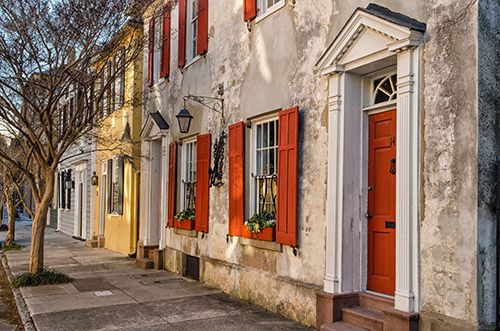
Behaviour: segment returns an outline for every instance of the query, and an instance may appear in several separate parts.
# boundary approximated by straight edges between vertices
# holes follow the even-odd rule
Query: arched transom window
[[[373,85],[372,104],[377,104],[397,99],[397,74],[387,75],[387,76],[376,79],[373,81]]]

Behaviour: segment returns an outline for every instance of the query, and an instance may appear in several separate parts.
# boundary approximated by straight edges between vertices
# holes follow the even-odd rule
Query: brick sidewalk
[[[134,264],[135,260],[109,250],[86,247],[84,243],[47,228],[46,233],[45,263],[47,268],[66,273],[73,279],[72,283],[25,288],[21,288],[21,292],[37,329],[54,331],[59,330],[168,330],[312,330],[312,329],[210,288],[204,286],[200,283],[166,271],[148,270],[138,269]],[[10,251],[6,253],[9,265],[14,275],[28,271],[31,228],[30,222],[18,222],[16,229],[16,242],[24,246],[21,251]]]

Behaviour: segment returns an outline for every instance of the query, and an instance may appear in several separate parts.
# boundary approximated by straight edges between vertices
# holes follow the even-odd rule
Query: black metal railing
[[[277,174],[272,175],[262,175],[254,177],[256,181],[258,201],[258,209],[260,213],[264,210],[276,217],[276,209],[277,187]]]
[[[196,181],[192,181],[188,182],[184,181],[183,182],[185,186],[185,195],[186,193],[185,200],[185,210],[187,209],[191,209],[195,210],[196,187]]]

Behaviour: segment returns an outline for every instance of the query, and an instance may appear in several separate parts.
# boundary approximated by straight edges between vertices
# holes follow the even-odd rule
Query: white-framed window
[[[113,112],[119,109],[123,106],[124,102],[124,95],[125,73],[125,47],[121,47],[113,59],[115,75],[115,79],[113,83],[114,95],[113,108]]]
[[[188,209],[195,210],[196,188],[196,184],[197,146],[196,139],[184,141],[182,146],[181,181],[181,211]]]
[[[198,21],[198,0],[184,0],[187,1],[186,5],[186,62],[188,63],[196,57],[197,53],[197,43]]]
[[[119,208],[118,210],[119,202],[119,196],[120,192],[119,187],[119,174],[120,170],[119,167],[118,156],[113,156],[112,159],[113,166],[112,169],[112,184],[110,190],[111,188],[111,213],[114,214],[118,214]]]
[[[372,79],[371,88],[372,93],[371,102],[372,105],[378,104],[395,100],[397,99],[397,73],[392,73],[387,75],[386,75]]]
[[[271,14],[284,6],[285,6],[286,2],[285,0],[257,0],[257,14],[258,18],[262,18],[266,16]]]
[[[251,197],[250,216],[255,214],[264,210],[271,214],[276,215],[277,178],[278,136],[278,119],[276,115],[255,121],[252,121],[251,140],[251,164],[250,181]]]
[[[162,20],[163,15],[161,13],[157,13],[154,18],[155,22],[154,23],[154,46],[153,69],[153,80],[154,84],[158,83],[160,79],[161,67],[161,54],[162,42],[163,18]]]

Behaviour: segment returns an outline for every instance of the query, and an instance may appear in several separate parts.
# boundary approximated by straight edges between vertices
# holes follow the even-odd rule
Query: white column
[[[340,293],[342,290],[341,284],[342,248],[342,217],[343,173],[343,153],[344,149],[343,134],[343,123],[342,100],[341,96],[343,87],[342,80],[343,73],[339,73],[329,78],[329,90],[328,105],[329,125],[328,130],[329,134],[328,147],[328,176],[327,199],[327,217],[326,240],[326,273],[324,279],[324,291],[332,293]]]
[[[151,161],[152,153],[152,140],[147,140],[148,150],[146,155],[147,169],[147,182],[145,210],[145,219],[146,221],[144,243],[145,246],[150,245],[151,231],[151,223],[150,216],[151,218],[150,212],[152,207],[151,204],[151,173],[152,159]]]
[[[419,48],[398,49],[397,75],[398,79],[397,86],[398,90],[397,113],[397,138],[396,151],[397,155],[396,170],[396,218],[397,222],[396,231],[396,279],[395,308],[403,311],[410,312],[418,310],[418,301],[416,297],[418,289],[418,177],[419,160],[418,156],[419,146],[418,136],[419,130],[419,102],[418,93],[414,93],[419,90],[419,78],[418,74]]]
[[[161,152],[161,194],[160,225],[160,236],[159,249],[163,249],[166,245],[166,235],[165,231],[166,227],[167,209],[167,184],[166,180],[168,172],[168,157],[167,153],[168,147],[167,136],[161,136],[162,143]]]

